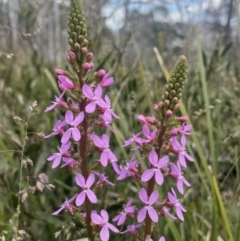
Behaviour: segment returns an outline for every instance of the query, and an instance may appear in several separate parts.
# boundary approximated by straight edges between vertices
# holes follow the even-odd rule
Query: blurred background
[[[102,68],[107,69],[115,79],[115,85],[107,90],[112,99],[115,112],[121,117],[121,121],[115,121],[113,127],[117,133],[111,135],[111,146],[122,163],[130,157],[130,149],[121,148],[122,143],[133,133],[140,131],[140,125],[136,122],[138,114],[153,115],[152,105],[160,100],[166,82],[177,58],[182,54],[187,56],[189,69],[183,97],[182,114],[189,116],[195,135],[189,138],[188,150],[195,160],[185,172],[186,177],[192,185],[181,199],[187,210],[184,223],[163,218],[153,234],[154,240],[162,234],[169,241],[240,241],[240,204],[239,193],[240,175],[239,164],[240,150],[239,146],[240,130],[240,27],[240,0],[83,0],[83,4],[88,28],[89,48],[94,54],[95,70]],[[11,240],[14,234],[23,240],[56,240],[73,240],[79,240],[85,237],[83,227],[66,212],[54,218],[51,214],[66,198],[70,198],[78,191],[71,173],[62,169],[52,170],[46,159],[55,151],[59,141],[54,137],[49,140],[42,139],[43,133],[49,134],[55,122],[63,113],[59,111],[44,113],[45,109],[59,92],[54,72],[55,68],[69,69],[66,59],[67,47],[67,16],[69,8],[69,0],[0,0],[0,240]],[[121,209],[121,205],[128,197],[137,195],[137,190],[134,184],[129,181],[118,183],[116,188],[103,188],[98,193],[102,200],[99,204],[100,209],[110,204],[109,211],[113,218]],[[33,109],[38,113],[31,117],[26,128],[25,122],[31,113],[30,105],[37,100],[37,106]],[[20,166],[24,158],[26,164],[22,173],[22,184],[19,190]],[[110,240],[132,240],[131,236],[125,235]],[[110,181],[116,178],[109,168],[108,174]],[[27,233],[16,232],[16,223]],[[168,187],[164,187],[161,191],[163,199]],[[17,211],[18,197],[21,201],[21,208]],[[56,187],[49,190],[48,182]]]

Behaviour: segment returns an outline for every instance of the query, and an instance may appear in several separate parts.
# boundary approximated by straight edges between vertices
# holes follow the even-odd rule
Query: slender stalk
[[[160,152],[164,141],[163,137],[166,131],[167,127],[163,124],[162,125],[161,130],[158,137],[158,149],[156,150],[160,158]],[[149,215],[147,213],[145,224],[146,224],[145,229],[145,238],[148,234],[150,237],[151,233],[151,225],[152,221]],[[148,198],[151,195],[154,189],[155,182],[155,178],[154,176],[149,180],[147,190]]]
[[[86,100],[81,100],[79,104],[79,110],[84,112],[84,119],[82,123],[83,131],[81,138],[79,142],[80,153],[81,159],[82,160],[81,163],[82,175],[84,176],[85,180],[87,180],[89,173],[88,169],[87,156],[87,146],[88,138],[87,134],[88,126],[87,116],[85,110],[86,104]],[[90,201],[87,196],[86,199],[86,226],[89,240],[94,241],[93,230],[92,226],[91,225],[91,218],[92,206]],[[84,83],[84,82],[82,78],[82,74],[81,67],[80,65],[80,71],[78,72],[78,76],[81,90]]]

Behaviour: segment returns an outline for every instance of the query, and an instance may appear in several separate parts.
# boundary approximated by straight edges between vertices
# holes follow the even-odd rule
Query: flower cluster
[[[58,148],[58,152],[52,154],[47,160],[52,163],[52,169],[59,167],[63,168],[74,169],[76,184],[79,188],[79,192],[69,199],[65,201],[57,211],[52,214],[57,215],[65,209],[74,215],[79,212],[82,207],[85,212],[81,215],[84,220],[89,240],[94,241],[95,232],[99,231],[101,241],[108,241],[110,236],[110,230],[115,233],[120,233],[119,229],[112,225],[109,221],[109,215],[107,211],[102,209],[99,214],[91,209],[98,201],[97,190],[104,185],[115,186],[102,171],[110,166],[116,173],[118,182],[131,177],[141,185],[138,195],[139,200],[129,199],[123,209],[113,220],[117,226],[122,226],[127,229],[120,234],[130,233],[140,238],[139,229],[144,228],[144,241],[151,241],[152,223],[157,223],[161,217],[166,215],[173,219],[185,220],[183,214],[187,210],[182,206],[173,187],[164,197],[155,189],[155,185],[162,186],[167,179],[174,179],[179,193],[184,194],[184,186],[191,186],[183,175],[182,169],[187,167],[186,160],[193,161],[192,157],[186,151],[186,136],[190,135],[191,125],[186,125],[187,117],[175,117],[174,113],[179,109],[179,101],[186,76],[186,58],[181,56],[176,65],[161,101],[153,106],[156,116],[151,117],[139,115],[138,119],[142,126],[142,130],[124,142],[123,148],[135,143],[134,154],[123,166],[119,164],[118,159],[110,147],[110,137],[106,134],[102,134],[103,130],[109,130],[113,132],[111,125],[112,121],[120,118],[111,107],[111,101],[108,95],[103,96],[104,88],[112,85],[114,80],[107,71],[102,69],[96,72],[92,71],[94,65],[92,61],[93,53],[88,51],[88,44],[85,21],[81,5],[78,0],[71,0],[69,19],[69,40],[70,48],[67,55],[67,59],[75,74],[59,69],[55,70],[58,80],[58,86],[62,92],[45,111],[50,111],[58,107],[64,112],[64,118],[57,120],[51,133],[44,138],[48,138],[58,135],[61,143]],[[136,158],[135,152],[141,151],[146,168],[144,171],[143,165]],[[94,152],[98,152],[98,159],[93,161],[91,157]],[[169,211],[174,207],[177,218]],[[165,241],[163,235],[158,241]],[[134,223],[128,225],[129,220]]]
[[[135,224],[128,225],[126,231],[121,233],[131,232],[134,235],[140,236],[136,228],[145,227],[145,241],[151,240],[152,224],[159,222],[159,218],[166,215],[172,219],[178,219],[184,222],[184,217],[183,213],[187,211],[182,205],[173,187],[164,197],[160,195],[158,186],[161,187],[167,179],[172,182],[170,179],[174,180],[173,184],[180,194],[184,194],[184,185],[189,187],[190,183],[185,178],[183,174],[182,168],[187,168],[186,161],[193,161],[193,158],[187,153],[186,146],[186,137],[192,134],[190,131],[192,126],[186,124],[188,118],[184,116],[180,117],[175,117],[174,113],[180,108],[179,100],[181,95],[180,91],[183,86],[183,82],[186,72],[186,58],[181,56],[175,66],[165,93],[159,103],[153,106],[156,116],[149,116],[139,115],[138,119],[142,127],[142,131],[134,135],[129,139],[125,141],[123,147],[135,144],[133,156],[124,166],[115,166],[118,176],[117,180],[123,180],[127,178],[131,178],[141,184],[141,188],[138,195],[139,201],[135,200],[136,203],[140,203],[139,208],[132,206],[132,199],[130,199],[124,208],[112,221],[116,221],[118,226],[131,219]],[[136,151],[140,151],[144,158],[141,162],[136,159]],[[170,209],[175,209],[176,217],[170,213]],[[143,166],[148,166],[144,171]],[[164,241],[164,236],[159,239]],[[145,161],[145,165],[140,164]]]

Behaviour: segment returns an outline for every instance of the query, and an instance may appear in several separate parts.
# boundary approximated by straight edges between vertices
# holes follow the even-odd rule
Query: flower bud
[[[179,121],[180,123],[184,123],[188,121],[190,119],[186,116],[181,116],[180,118],[179,116]]]
[[[93,57],[93,53],[91,52],[90,51],[87,55],[87,60],[91,61]]]
[[[106,73],[106,71],[102,69],[101,69],[96,73],[95,77],[98,78],[103,78],[103,77]]]
[[[159,109],[159,108],[158,104],[153,104],[153,107],[154,111],[158,111]]]
[[[66,77],[66,74],[64,70],[60,69],[55,69],[54,71],[57,76],[60,75],[65,75]]]
[[[167,117],[171,117],[173,114],[174,113],[170,110],[167,110],[165,114],[166,114]]]
[[[146,121],[146,117],[144,115],[140,115],[138,116],[138,120],[140,123],[147,124],[149,123]]]
[[[145,119],[147,123],[152,124],[156,124],[156,120],[155,117],[153,117],[147,116]]]

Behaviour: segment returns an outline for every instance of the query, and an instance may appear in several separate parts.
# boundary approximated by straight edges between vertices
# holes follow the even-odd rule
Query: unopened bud
[[[156,112],[157,110],[158,112],[159,108],[158,104],[153,104],[153,108]]]
[[[57,76],[60,75],[65,75],[66,77],[66,74],[64,70],[60,69],[55,69],[54,71]]]
[[[171,117],[173,114],[171,110],[167,110],[165,114],[166,114],[167,117]]]
[[[186,116],[182,116],[180,117],[179,118],[179,122],[184,123],[188,121],[190,119]]]
[[[73,51],[69,50],[68,52],[67,59],[68,61],[75,60],[76,59],[76,55]]]
[[[147,116],[146,119],[147,123],[151,124],[155,124],[156,122],[156,121],[155,117],[153,117]]]
[[[84,63],[82,66],[85,71],[87,71],[91,69],[91,64],[89,63]]]
[[[81,50],[83,54],[86,53],[87,53],[88,49],[85,47],[84,46]]]
[[[174,106],[174,110],[179,110],[180,108],[180,103],[178,103]]]
[[[103,78],[103,77],[106,73],[106,71],[102,69],[101,69],[96,73],[95,77],[98,78]]]
[[[163,101],[160,101],[158,104],[159,108],[162,108],[164,105]]]
[[[92,60],[93,56],[93,54],[94,53],[90,52],[87,54],[87,60],[90,60],[88,61]]]

